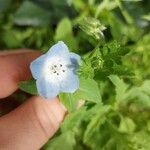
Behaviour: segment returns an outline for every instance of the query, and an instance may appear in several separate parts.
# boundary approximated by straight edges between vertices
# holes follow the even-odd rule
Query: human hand
[[[37,96],[33,96],[20,106],[11,112],[5,115],[0,118],[0,149],[5,150],[35,150],[39,149],[47,142],[49,138],[51,138],[58,129],[60,124],[64,117],[66,110],[63,105],[59,101],[57,97],[51,100],[45,100],[44,98]],[[21,50],[23,51],[3,52],[0,53],[0,88],[1,86],[0,95],[0,99],[4,98],[10,95],[17,90],[18,81],[27,80],[31,78],[29,67],[30,62],[38,56],[40,55],[40,53],[27,50]]]

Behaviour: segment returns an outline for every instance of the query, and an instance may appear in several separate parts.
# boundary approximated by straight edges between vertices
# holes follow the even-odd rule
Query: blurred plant
[[[101,40],[99,39],[104,38],[103,31],[104,30],[107,28],[103,26],[99,21],[99,20],[92,18],[88,18],[90,17],[86,18],[85,18],[79,22],[79,26],[83,31],[92,36],[97,40]]]
[[[149,142],[150,138],[150,88],[150,69],[149,65],[150,55],[150,32],[149,12],[150,0],[58,0],[18,0],[14,1],[10,0],[0,0],[0,45],[1,49],[7,49],[27,47],[45,51],[57,41],[62,40],[68,45],[71,50],[82,55],[83,63],[78,72],[80,79],[80,87],[75,93],[71,94],[62,93],[59,96],[70,112],[62,124],[60,130],[43,148],[47,150],[71,150],[75,149],[80,150],[86,149],[97,150],[137,150],[141,149],[145,150],[149,150],[150,146]],[[20,84],[20,88],[25,91],[32,94],[36,94],[36,89],[34,86],[34,81],[26,81]],[[80,100],[84,100],[85,104],[78,109],[78,104]]]

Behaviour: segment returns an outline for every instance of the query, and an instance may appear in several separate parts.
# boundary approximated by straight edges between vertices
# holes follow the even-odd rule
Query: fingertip
[[[58,129],[60,125],[64,118],[66,111],[60,102],[58,98],[55,98],[48,100],[39,96],[34,96],[22,105],[20,106],[12,112],[0,118],[0,130],[1,136],[0,141],[0,145],[3,145],[3,148],[7,149],[11,148],[17,150],[22,149],[22,146],[24,146],[24,149],[40,149],[42,145],[46,143],[47,142],[49,138],[51,138]],[[7,141],[7,145],[4,144],[5,141]]]
[[[40,52],[30,51],[29,50],[23,53],[17,53],[9,55],[6,55],[0,56],[0,86],[3,87],[0,91],[0,98],[4,98],[11,94],[18,88],[18,84],[20,81],[27,80],[31,78],[31,73],[29,67],[31,61],[36,58],[41,54]]]

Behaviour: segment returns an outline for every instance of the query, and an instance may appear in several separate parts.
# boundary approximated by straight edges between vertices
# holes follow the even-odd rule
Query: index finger
[[[37,52],[31,51],[27,51],[23,52],[17,53],[16,52],[9,55],[0,55],[0,88],[1,86],[0,94],[0,98],[3,98],[8,96],[14,92],[18,88],[18,84],[20,81],[27,80],[31,78],[31,75],[29,67],[31,61],[33,60],[41,54],[41,52],[35,51]]]

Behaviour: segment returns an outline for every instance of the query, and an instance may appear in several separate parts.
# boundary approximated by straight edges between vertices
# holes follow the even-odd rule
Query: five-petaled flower
[[[58,43],[52,46],[46,54],[42,55],[33,61],[30,65],[31,72],[33,76],[34,79],[36,79],[36,84],[39,95],[40,95],[46,98],[52,98],[56,96],[61,92],[73,93],[74,92],[79,88],[79,79],[77,74],[76,73],[77,69],[79,66],[81,60],[80,56],[74,53],[70,52],[69,51],[67,46],[61,41],[58,42]]]

